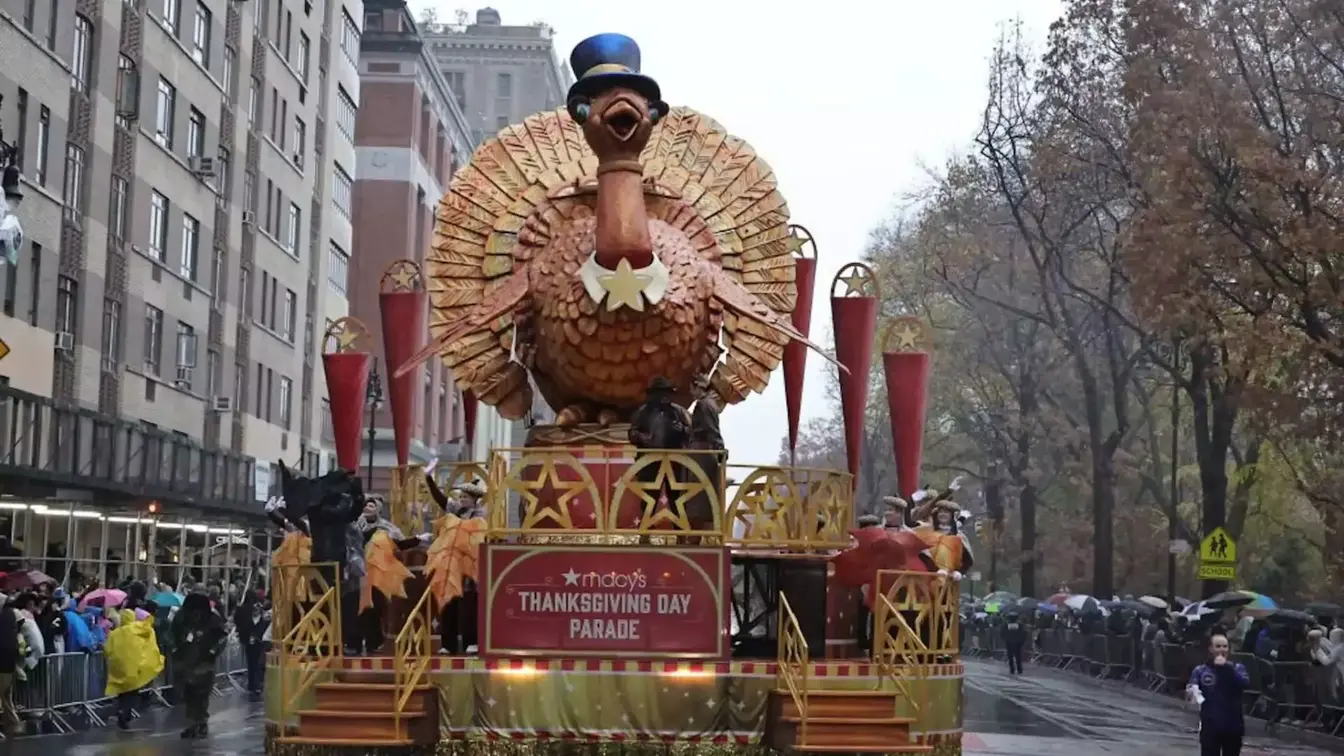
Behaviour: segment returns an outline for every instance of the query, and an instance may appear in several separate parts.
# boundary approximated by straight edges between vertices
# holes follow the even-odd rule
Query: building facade
[[[360,84],[357,67],[363,10],[360,0],[170,0],[41,2],[0,0],[0,121],[22,167],[24,199],[18,211],[27,237],[14,266],[0,261],[0,334],[12,351],[0,362],[1,422],[26,441],[0,444],[0,492],[15,497],[75,497],[93,506],[141,506],[148,497],[179,504],[182,517],[257,514],[255,500],[266,496],[278,460],[315,472],[331,462],[323,437],[322,324],[347,312],[344,256],[353,248],[354,129]]]
[[[452,91],[473,133],[480,139],[490,137],[506,126],[520,122],[531,114],[561,107],[575,78],[554,47],[551,30],[544,25],[505,26],[498,10],[486,7],[477,11],[472,24],[438,25],[426,30],[425,39],[436,65]],[[534,392],[534,404],[530,416],[507,431],[511,439],[502,445],[522,446],[529,427],[554,421],[555,414],[540,397],[540,392]]]

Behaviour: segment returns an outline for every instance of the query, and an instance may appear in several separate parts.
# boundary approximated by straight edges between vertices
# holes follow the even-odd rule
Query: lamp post
[[[383,398],[383,390],[376,362],[371,371],[366,393],[366,405],[369,413],[368,424],[368,440],[366,474],[366,489],[372,493],[373,483],[374,446],[376,438],[376,432],[375,423],[377,410],[381,407]]]
[[[1176,541],[1178,532],[1177,511],[1179,499],[1179,483],[1178,479],[1179,465],[1180,379],[1181,375],[1179,343],[1173,343],[1172,355],[1173,377],[1170,416],[1171,433],[1170,476],[1169,485],[1170,507],[1168,519],[1169,548],[1167,570],[1167,586],[1168,600],[1174,607],[1176,596],[1176,580],[1177,556],[1171,546]]]

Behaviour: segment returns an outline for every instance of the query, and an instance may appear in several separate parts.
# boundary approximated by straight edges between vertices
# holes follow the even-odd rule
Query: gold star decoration
[[[334,334],[337,342],[337,352],[346,352],[351,350],[358,338],[358,334],[354,329],[347,326],[343,326],[340,331]]]
[[[518,493],[524,504],[523,530],[550,519],[555,523],[549,526],[564,529],[571,529],[575,526],[570,509],[571,500],[591,489],[595,492],[590,498],[596,503],[595,488],[587,471],[575,462],[554,459],[548,455],[541,459],[525,459],[519,469],[531,467],[535,472],[531,480],[509,480],[508,487]],[[557,473],[560,466],[568,467],[577,480],[565,480]]]
[[[897,341],[897,349],[903,351],[909,351],[914,350],[921,335],[920,332],[909,323],[902,323],[894,333]]]
[[[678,480],[672,458],[663,457],[653,464],[657,467],[655,480],[647,484],[636,482],[630,478],[635,493],[642,500],[643,513],[632,525],[645,532],[664,522],[671,523],[675,530],[692,530],[686,510],[687,503],[706,490],[706,486],[694,480],[684,481]],[[658,510],[659,494],[665,490],[669,492],[667,508]],[[613,520],[618,513],[614,509],[612,514]],[[619,527],[616,522],[612,522],[612,526]]]
[[[808,240],[807,238],[800,235],[790,235],[787,239],[787,243],[789,254],[798,253],[806,244]]]
[[[605,274],[598,277],[599,283],[607,293],[606,305],[609,312],[624,306],[641,313],[644,308],[642,293],[652,281],[652,277],[648,275],[636,274],[627,259],[621,259],[614,273]]]
[[[397,263],[395,267],[391,272],[389,276],[395,291],[410,291],[414,290],[417,276],[417,271],[413,265],[405,261]]]
[[[850,265],[847,274],[841,276],[837,279],[845,284],[845,292],[840,296],[857,296],[861,297],[872,296],[871,288],[873,281],[870,271],[857,265]]]

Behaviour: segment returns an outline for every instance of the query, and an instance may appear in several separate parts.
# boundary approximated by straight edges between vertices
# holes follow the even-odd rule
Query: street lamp
[[[380,378],[375,360],[369,380],[366,392],[366,405],[368,409],[368,442],[366,472],[366,489],[371,493],[373,489],[374,444],[376,437],[375,423],[377,410],[381,408],[383,399],[383,391]]]

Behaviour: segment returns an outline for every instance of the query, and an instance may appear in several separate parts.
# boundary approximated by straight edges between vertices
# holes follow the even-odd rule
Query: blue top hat
[[[661,100],[660,87],[654,79],[640,73],[641,54],[638,44],[630,36],[614,33],[605,33],[592,36],[578,43],[572,52],[570,58],[571,67],[577,78],[576,83],[569,89],[567,100],[573,100],[576,96],[591,97],[617,86],[630,88],[652,101]]]

